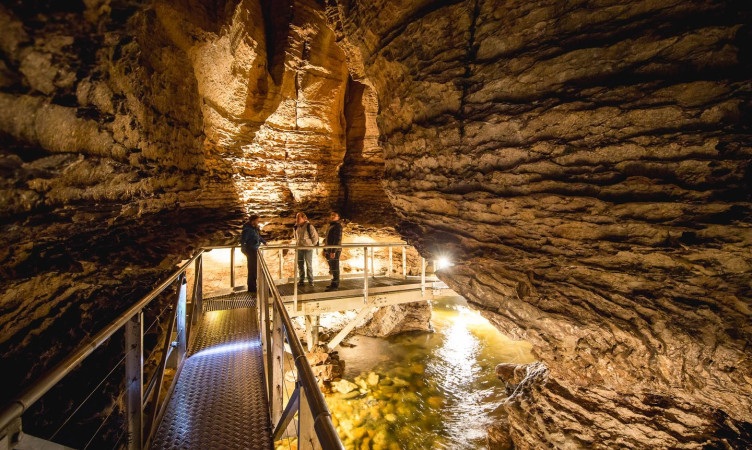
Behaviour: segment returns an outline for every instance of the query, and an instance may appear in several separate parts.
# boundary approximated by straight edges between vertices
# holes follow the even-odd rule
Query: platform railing
[[[407,278],[408,274],[407,255],[407,250],[410,246],[403,242],[388,242],[384,243],[348,243],[337,245],[302,246],[296,245],[272,245],[259,247],[260,253],[260,261],[266,253],[276,252],[279,263],[278,274],[278,280],[284,282],[283,254],[285,250],[294,255],[292,277],[288,279],[293,282],[293,307],[297,311],[299,296],[298,282],[301,278],[298,269],[297,261],[299,252],[305,250],[344,250],[348,249],[363,250],[363,271],[344,276],[340,278],[363,278],[362,290],[364,303],[368,301],[370,284],[369,279],[376,278],[375,261],[375,249],[387,249],[387,276],[395,275],[393,260],[393,249],[397,248],[401,249],[402,263],[402,278]],[[426,284],[426,260],[420,257],[420,285],[422,294],[425,294]]]
[[[297,438],[297,448],[306,449],[340,449],[344,448],[331,420],[331,415],[292,323],[284,305],[276,285],[263,256],[263,250],[258,250],[257,283],[258,320],[262,327],[262,342],[266,355],[267,397],[269,401],[269,410],[273,431],[273,441]],[[285,377],[289,367],[295,375],[294,389],[288,393]],[[287,364],[286,349],[291,353],[292,364]]]
[[[24,446],[30,448],[53,444],[53,440],[79,410],[123,363],[125,367],[124,390],[114,404],[122,400],[125,406],[125,425],[117,445],[127,432],[127,447],[131,449],[146,448],[167,405],[168,395],[160,402],[166,369],[174,369],[176,373],[167,391],[172,390],[182,368],[192,325],[196,323],[201,311],[202,288],[201,259],[202,251],[199,251],[152,291],[121,314],[112,322],[97,333],[84,340],[79,347],[14,398],[0,413],[0,449],[13,448],[24,438]],[[36,402],[120,330],[124,331],[124,343],[123,356],[115,366],[110,369],[102,380],[73,410],[51,436],[39,437],[24,435],[22,431],[22,416]],[[144,375],[144,334],[159,322],[165,311],[168,315],[164,341],[156,345],[151,355],[155,357],[161,348],[159,362],[150,380],[146,382]],[[144,311],[156,298],[172,286],[175,290],[174,297],[145,330]],[[189,316],[186,301],[187,269],[195,263],[195,272],[193,290],[193,314]],[[113,403],[102,422],[83,447],[90,447],[116,407]]]

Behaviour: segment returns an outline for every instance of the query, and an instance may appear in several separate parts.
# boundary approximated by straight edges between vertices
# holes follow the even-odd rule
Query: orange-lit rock
[[[750,210],[750,56],[749,5],[726,1],[697,2],[632,0],[618,3],[550,0],[532,1],[393,2],[372,0],[331,2],[328,12],[350,61],[356,61],[380,100],[379,122],[386,163],[385,188],[402,222],[400,231],[429,255],[449,254],[456,265],[439,275],[507,334],[531,342],[547,369],[538,371],[506,405],[515,448],[564,447],[612,447],[655,448],[710,445],[747,447],[752,439],[752,361],[748,356],[752,334]]]

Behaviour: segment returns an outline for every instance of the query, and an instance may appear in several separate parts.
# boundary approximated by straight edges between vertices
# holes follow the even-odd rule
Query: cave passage
[[[274,349],[260,366],[279,364],[291,386],[268,378],[259,382],[272,397],[269,419],[287,418],[283,407],[302,412],[261,438],[295,437],[299,448],[312,447],[308,411],[314,411],[318,439],[342,439],[350,449],[416,445],[432,426],[435,445],[530,450],[541,448],[752,448],[752,118],[752,2],[736,0],[632,0],[595,2],[586,0],[137,0],[6,0],[0,3],[0,373],[0,447],[40,439],[77,448],[140,448],[149,446],[167,414],[179,413],[178,400],[194,390],[171,390],[186,366],[199,378],[198,360],[213,360],[216,374],[235,363],[257,373],[259,345]],[[431,309],[412,300],[417,292],[423,301],[456,294],[501,334],[531,347],[536,359],[504,362],[491,356],[505,344],[486,337],[476,341],[447,321],[422,348],[445,365],[406,376],[398,364],[379,373],[339,373],[334,352],[352,331],[381,336],[426,326]],[[331,210],[341,213],[347,245],[341,254],[342,289],[327,292],[328,266],[314,250],[314,285],[296,285],[295,249],[279,248],[265,255],[265,289],[259,297],[239,292],[248,281],[245,256],[236,247],[248,216],[259,215],[263,238],[277,246],[291,243],[295,213],[305,212],[323,237]],[[488,389],[496,407],[485,419],[440,423],[434,413],[463,416],[463,399],[476,400]],[[330,397],[354,417],[330,423],[315,378],[337,380],[345,391]],[[468,375],[480,383],[428,403],[438,380]],[[325,337],[318,316],[337,310],[358,317]],[[405,354],[384,353],[391,359],[418,359],[407,336],[390,338]],[[452,366],[472,346],[495,341],[480,359]],[[409,402],[431,413],[425,423],[398,408]],[[219,407],[217,429],[250,411],[224,417]],[[408,390],[422,392],[419,400],[397,398]],[[358,422],[374,414],[374,428]]]

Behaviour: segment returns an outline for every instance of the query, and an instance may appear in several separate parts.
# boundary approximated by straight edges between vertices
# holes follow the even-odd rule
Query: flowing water
[[[350,340],[356,347],[341,349],[339,353],[346,364],[344,378],[359,388],[346,394],[338,393],[327,395],[327,401],[339,433],[347,449],[442,449],[486,449],[486,427],[500,418],[499,406],[506,397],[503,383],[496,378],[494,371],[496,365],[503,362],[526,363],[534,361],[530,344],[511,340],[500,333],[477,312],[468,308],[462,297],[447,297],[434,303],[432,321],[435,332],[403,335],[383,339],[358,336]]]

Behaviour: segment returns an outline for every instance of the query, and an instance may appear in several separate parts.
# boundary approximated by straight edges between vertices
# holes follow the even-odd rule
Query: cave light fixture
[[[436,261],[436,269],[439,270],[450,267],[454,265],[451,261],[449,257],[445,255],[439,257]]]

